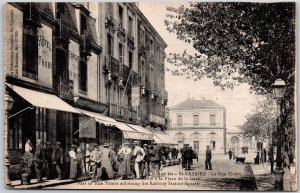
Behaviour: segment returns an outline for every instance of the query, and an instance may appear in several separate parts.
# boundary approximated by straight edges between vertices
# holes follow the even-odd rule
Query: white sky
[[[229,89],[223,90],[219,87],[214,86],[211,79],[203,79],[199,81],[188,80],[184,77],[174,76],[170,72],[166,72],[166,89],[169,95],[169,99],[168,106],[173,106],[187,99],[189,94],[190,98],[195,97],[204,97],[208,99],[212,99],[220,104],[225,106],[227,113],[227,128],[230,130],[236,130],[235,126],[242,125],[245,120],[245,116],[252,111],[256,98],[255,94],[249,94],[249,85],[245,84],[234,88],[234,90]],[[158,32],[168,45],[165,51],[167,55],[171,52],[176,52],[181,53],[186,49],[192,53],[194,50],[191,45],[183,42],[177,39],[175,34],[169,33],[166,29],[164,22],[166,18],[166,7],[171,6],[175,7],[180,5],[183,3],[169,3],[171,2],[156,3],[140,2],[139,7],[146,17]],[[166,63],[166,67],[171,67],[171,64]]]

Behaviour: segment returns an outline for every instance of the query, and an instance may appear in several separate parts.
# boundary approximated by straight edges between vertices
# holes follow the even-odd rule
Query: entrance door
[[[194,141],[193,149],[195,153],[199,154],[199,141]]]

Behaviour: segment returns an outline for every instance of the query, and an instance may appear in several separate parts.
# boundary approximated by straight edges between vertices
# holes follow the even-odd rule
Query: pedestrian
[[[149,152],[149,149],[147,144],[144,144],[143,147],[145,154],[143,162],[144,162],[144,169],[142,173],[143,173],[143,174],[142,178],[143,177],[149,176],[150,172],[150,168],[151,156]]]
[[[151,148],[149,152],[151,156],[151,170],[152,178],[157,177],[159,177],[160,163],[161,160],[160,155],[160,151],[159,147],[158,147],[156,142],[153,143],[153,147],[152,150]]]
[[[45,151],[44,147],[42,143],[42,140],[38,139],[36,142],[35,160],[35,171],[38,182],[42,182],[43,181],[42,178],[43,165],[45,161]]]
[[[33,149],[32,146],[31,140],[28,138],[26,139],[25,148],[25,153],[31,153]]]
[[[184,144],[182,149],[180,150],[182,162],[182,168],[185,168],[186,164],[185,155],[184,157],[185,152],[187,149],[187,144]]]
[[[101,172],[100,179],[103,180],[107,180],[106,178],[110,179],[114,178],[114,173],[112,165],[113,163],[113,153],[109,148],[109,144],[105,143],[103,144],[103,148],[100,153],[101,161]],[[106,171],[107,175],[105,173]]]
[[[185,166],[185,170],[190,170],[191,168],[191,166],[194,152],[193,154],[193,152],[192,147],[188,147],[187,146],[186,151],[184,151],[183,157],[184,157],[186,165]]]
[[[230,148],[228,152],[229,158],[230,161],[232,158],[233,153],[231,149]]]
[[[122,179],[126,179],[130,176],[132,175],[131,165],[132,151],[129,147],[129,143],[128,142],[124,142],[126,143],[123,143],[122,147],[119,151],[118,153],[119,159],[118,157],[120,164],[119,162],[118,175],[123,177],[122,178]]]
[[[145,156],[145,152],[143,148],[141,148],[139,141],[134,141],[134,148],[133,152],[134,162],[134,169],[136,176],[137,179],[140,179],[141,177],[141,168],[142,160],[143,160]]]
[[[76,149],[78,150],[74,152],[76,152],[77,169],[77,176],[81,176],[85,174],[85,170],[84,167],[85,167],[83,151],[81,150],[80,146]]]
[[[75,149],[76,151],[76,145],[71,145],[71,150],[69,151],[70,163],[70,173],[69,178],[71,179],[75,179],[77,176],[77,161],[76,154]]]
[[[93,151],[91,152],[90,159],[90,168],[92,172],[92,177],[93,181],[96,181],[97,173],[97,166],[96,164],[97,160],[101,159],[99,158],[98,149],[97,150],[98,146],[96,143],[93,148]]]
[[[55,144],[56,144],[56,148],[54,150],[54,160],[53,165],[56,171],[57,177],[58,179],[62,179],[62,175],[63,161],[64,157],[62,147],[61,149],[61,144],[58,140]]]
[[[206,153],[205,166],[205,170],[212,170],[212,163],[211,165],[212,154],[210,148],[211,147],[207,145],[206,147],[207,147]]]
[[[89,174],[90,172],[90,154],[91,156],[90,147],[88,143],[87,142],[85,149],[85,157],[84,155],[85,159],[84,158],[85,162],[85,166],[86,174]]]
[[[52,176],[52,170],[53,154],[53,150],[52,145],[50,141],[47,141],[46,143],[45,158],[45,165],[46,175],[46,179],[50,179]]]

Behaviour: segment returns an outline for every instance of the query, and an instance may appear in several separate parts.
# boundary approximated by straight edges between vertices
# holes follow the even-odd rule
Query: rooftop
[[[212,100],[203,98],[201,99],[188,99],[174,106],[169,108],[169,109],[176,110],[192,109],[199,108],[214,107],[223,108],[223,106]]]

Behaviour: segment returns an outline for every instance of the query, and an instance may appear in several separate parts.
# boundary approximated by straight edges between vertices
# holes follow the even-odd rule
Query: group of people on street
[[[178,157],[179,152],[177,148],[159,147],[154,141],[152,145],[146,144],[142,145],[140,141],[134,141],[133,146],[129,146],[129,142],[124,142],[116,151],[107,143],[90,145],[82,143],[80,144],[75,140],[68,151],[63,150],[59,141],[55,142],[55,145],[50,142],[43,143],[42,140],[38,139],[34,149],[29,138],[25,145],[25,152],[30,153],[35,152],[33,153],[35,161],[34,169],[38,182],[42,182],[43,176],[47,179],[60,179],[65,178],[76,179],[81,176],[90,176],[95,181],[112,179],[120,176],[122,179],[143,178],[151,175],[153,178],[158,177],[163,164],[166,162],[166,159],[174,159]]]

